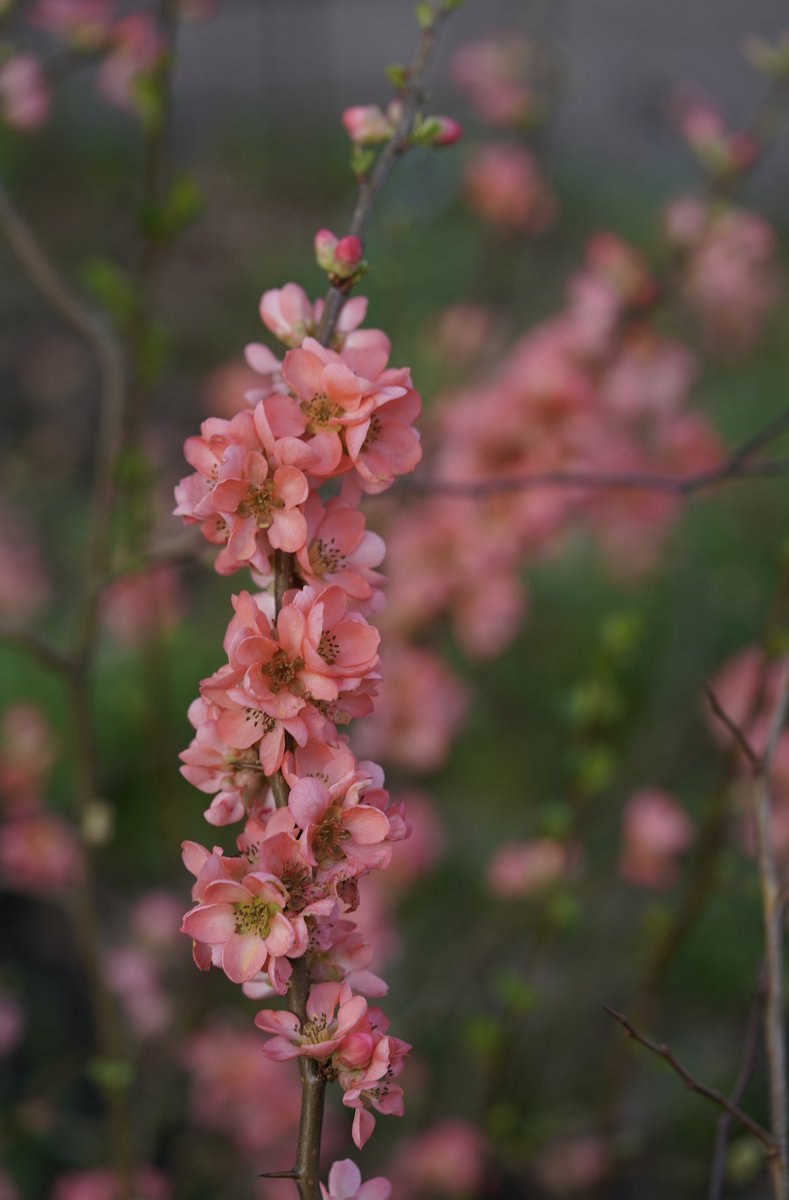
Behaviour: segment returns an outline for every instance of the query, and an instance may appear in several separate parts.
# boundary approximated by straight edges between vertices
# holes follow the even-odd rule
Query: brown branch
[[[789,657],[782,662],[778,694],[767,746],[752,790],[752,805],[757,837],[757,854],[761,886],[765,945],[766,981],[765,1029],[772,1135],[780,1151],[770,1165],[774,1200],[789,1200],[789,1148],[787,1130],[789,1107],[787,1099],[785,1016],[783,987],[783,911],[779,878],[772,832],[771,776],[778,747],[784,728],[789,700]]]
[[[363,240],[377,197],[397,162],[411,147],[419,109],[425,98],[425,79],[433,54],[438,30],[450,12],[440,5],[434,7],[434,17],[428,28],[422,30],[413,63],[408,71],[406,83],[400,93],[402,109],[395,131],[378,156],[370,174],[360,179],[357,199],[348,229],[348,235]],[[317,336],[324,346],[330,344],[348,294],[347,289],[332,285],[327,294],[324,309]]]
[[[414,478],[400,484],[402,489],[422,495],[434,495],[463,499],[481,499],[532,490],[554,488],[577,490],[621,490],[659,493],[681,499],[730,483],[749,480],[782,478],[789,475],[789,460],[770,460],[754,464],[741,459],[739,449],[716,468],[690,476],[675,477],[644,473],[626,473],[578,470],[538,472],[472,481],[461,481],[425,478]],[[769,440],[776,438],[789,424],[789,412],[786,412],[781,430],[769,433]]]
[[[639,1031],[626,1016],[605,1005],[603,1010],[624,1028],[629,1038],[640,1044],[667,1063],[688,1089],[700,1095],[728,1114],[760,1141],[767,1151],[769,1159],[774,1159],[779,1153],[778,1141],[769,1132],[738,1105],[718,1090],[701,1083],[690,1072],[676,1057],[666,1044],[654,1042]]]
[[[759,1032],[763,1007],[763,996],[759,996],[752,1004],[748,1016],[740,1069],[729,1099],[732,1104],[738,1105],[743,1095],[754,1069],[759,1039]],[[725,1183],[727,1147],[733,1118],[730,1113],[724,1111],[718,1119],[708,1195],[708,1200],[721,1200]]]
[[[71,669],[70,659],[37,634],[24,628],[2,625],[0,629],[0,642],[33,658],[42,666],[56,673],[65,673]]]
[[[758,770],[760,766],[760,758],[753,749],[743,729],[737,725],[723,707],[712,686],[708,683],[704,685],[704,690],[713,712],[728,731],[754,771]]]

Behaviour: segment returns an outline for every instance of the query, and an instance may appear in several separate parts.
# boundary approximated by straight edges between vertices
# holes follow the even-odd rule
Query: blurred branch
[[[458,481],[424,478],[416,478],[400,485],[407,490],[422,494],[475,499],[542,488],[557,488],[603,490],[613,489],[656,492],[682,498],[729,483],[759,478],[763,479],[789,476],[789,459],[751,462],[755,455],[789,429],[789,408],[752,437],[733,450],[718,467],[691,476],[677,477],[628,472],[562,471],[539,472],[473,481]]]
[[[740,1070],[729,1100],[731,1104],[738,1105],[754,1070],[764,998],[762,994],[752,1003],[748,1016]],[[725,1183],[727,1147],[733,1118],[731,1113],[725,1111],[718,1119],[708,1195],[708,1200],[721,1200]]]
[[[771,1177],[775,1200],[787,1200],[789,1196],[789,1154],[787,1127],[789,1120],[786,1072],[786,1044],[783,985],[783,912],[772,828],[771,778],[776,754],[784,728],[789,700],[789,657],[782,662],[778,692],[766,750],[755,776],[752,794],[752,805],[757,837],[758,863],[762,894],[766,971],[765,1034],[768,1070],[772,1135],[780,1151],[771,1163]]]
[[[711,685],[705,684],[704,690],[714,714],[721,722],[731,735],[737,745],[741,750],[749,763],[752,769],[757,770],[760,762],[759,758],[751,746],[743,729],[737,725],[725,710]]]
[[[33,658],[46,668],[55,672],[61,673],[68,672],[71,668],[70,659],[36,634],[23,628],[2,625],[0,629],[0,642]]]
[[[641,1045],[666,1062],[689,1090],[694,1091],[721,1109],[758,1139],[766,1149],[770,1160],[774,1160],[779,1153],[779,1143],[769,1132],[735,1103],[719,1091],[700,1082],[690,1072],[676,1057],[665,1043],[656,1043],[640,1032],[626,1016],[607,1006],[603,1006],[605,1011],[624,1028],[629,1038]]]

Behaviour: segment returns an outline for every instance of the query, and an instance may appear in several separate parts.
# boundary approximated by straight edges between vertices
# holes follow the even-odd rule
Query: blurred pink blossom
[[[83,871],[83,852],[77,835],[69,824],[56,814],[41,810],[12,817],[0,825],[0,878],[9,889],[37,894],[62,891],[69,888],[81,880]]]
[[[476,150],[467,162],[465,170],[465,193],[470,208],[485,221],[510,231],[537,234],[544,232],[553,222],[556,212],[556,202],[541,174],[535,159],[526,149],[518,145],[503,142],[487,144]]]
[[[673,795],[657,789],[643,789],[636,792],[628,799],[623,820],[620,872],[624,879],[639,886],[660,890],[670,888],[678,878],[679,858],[695,841],[695,828],[686,811]]]
[[[104,619],[107,627],[117,640],[128,646],[137,646],[148,636],[174,628],[183,617],[185,602],[179,576],[174,568],[166,564],[160,564],[116,579],[104,593]]]
[[[487,870],[487,882],[491,891],[501,899],[517,898],[533,894],[566,874],[569,862],[568,846],[556,839],[545,837],[522,843],[506,843],[497,849],[490,861]]]
[[[71,1173],[63,1176],[57,1181],[51,1193],[50,1200],[120,1200],[122,1190],[119,1179],[112,1171],[101,1169]],[[142,1168],[138,1173],[135,1180],[135,1200],[169,1200],[171,1193],[168,1183],[160,1173],[152,1168]]]
[[[483,1182],[485,1141],[481,1131],[464,1120],[448,1119],[436,1124],[406,1143],[397,1155],[393,1170],[397,1195],[408,1196],[415,1194],[456,1196],[477,1194]]]
[[[40,128],[48,119],[50,107],[50,98],[48,86],[41,63],[33,54],[20,53],[12,56],[0,65],[0,112],[8,125],[21,132],[32,132]]]

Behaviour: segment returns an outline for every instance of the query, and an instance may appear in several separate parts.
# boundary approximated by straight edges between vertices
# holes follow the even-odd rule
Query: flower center
[[[315,539],[311,542],[308,552],[309,563],[313,573],[319,575],[326,573],[333,573],[342,568],[346,565],[347,559],[338,550],[334,539],[327,541],[320,539]]]
[[[375,444],[381,433],[382,429],[382,425],[379,417],[374,415],[371,419],[366,436],[362,445],[362,450],[368,449]]]
[[[276,496],[274,480],[268,479],[263,484],[250,487],[245,500],[238,506],[238,514],[243,517],[254,517],[259,528],[264,529],[270,527],[273,521],[273,514],[275,510],[282,510],[285,506],[284,501]]]
[[[313,846],[314,853],[319,862],[330,860],[336,860],[343,857],[342,843],[350,837],[349,833],[342,823],[343,816],[341,808],[332,805],[325,813],[323,820],[314,837]]]
[[[272,921],[275,916],[282,911],[280,905],[257,896],[247,902],[234,905],[235,915],[235,932],[241,934],[254,933],[263,940],[269,935]]]
[[[284,689],[288,690],[293,694],[299,696],[303,695],[305,691],[304,683],[298,678],[298,672],[304,669],[304,662],[301,656],[291,661],[284,650],[279,649],[274,654],[269,662],[264,666],[263,670],[270,680],[270,690],[276,694]]]
[[[339,641],[335,634],[330,631],[327,631],[322,634],[318,647],[318,652],[328,665],[332,665],[336,662],[340,652],[340,648]]]
[[[338,417],[342,416],[342,409],[331,401],[326,393],[317,393],[308,401],[302,403],[301,408],[307,420],[307,431],[314,433],[329,427],[336,427]]]
[[[327,1015],[323,1014],[318,1014],[303,1024],[301,1028],[301,1035],[300,1039],[302,1043],[315,1044],[328,1040],[331,1035],[328,1025]]]

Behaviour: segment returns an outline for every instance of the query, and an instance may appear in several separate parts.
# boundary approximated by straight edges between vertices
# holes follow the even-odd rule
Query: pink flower
[[[678,859],[689,847],[695,839],[695,829],[689,817],[678,801],[671,794],[655,789],[644,789],[633,794],[627,802],[623,824],[623,844],[619,870],[626,881],[640,886],[662,890],[671,887],[676,881],[678,874]]]
[[[9,126],[22,132],[35,131],[45,123],[49,115],[50,103],[49,90],[41,64],[35,56],[23,52],[12,56],[0,65],[0,112]]]
[[[466,196],[471,209],[483,219],[493,224],[509,230],[535,234],[543,232],[553,221],[556,209],[555,200],[541,176],[536,162],[530,153],[522,147],[505,143],[489,143],[475,152],[467,164],[465,175]]]
[[[311,865],[320,868],[330,868],[340,861],[347,861],[355,874],[374,867],[382,868],[388,865],[392,849],[386,844],[389,833],[389,823],[385,815],[377,808],[361,803],[337,802],[321,779],[310,777],[298,780],[291,789],[287,806],[303,832]]]
[[[262,1009],[255,1018],[255,1024],[264,1031],[275,1035],[266,1042],[263,1050],[270,1059],[281,1060],[302,1056],[322,1060],[328,1059],[348,1035],[358,1028],[367,1015],[367,1002],[363,997],[353,995],[348,984],[320,983],[312,987],[306,1005],[307,1019],[303,1025],[294,1013]]]
[[[91,50],[100,47],[109,32],[112,14],[110,0],[38,0],[32,19],[37,24],[51,32],[64,38],[77,49]]]
[[[260,1053],[260,1038],[256,1032],[212,1024],[190,1038],[184,1048],[184,1065],[191,1079],[190,1104],[194,1118],[200,1127],[220,1131],[245,1154],[259,1157],[262,1152],[277,1149],[295,1135],[298,1126],[301,1092],[298,1076],[293,1068],[269,1059]],[[266,1120],[260,1120],[261,1111],[266,1111]]]
[[[82,848],[76,834],[70,826],[56,814],[41,810],[21,814],[0,825],[0,877],[8,888],[25,892],[39,893],[58,892],[71,888],[81,880],[84,864]]]
[[[364,250],[361,240],[357,237],[345,237],[339,240],[330,230],[322,229],[316,234],[314,243],[317,263],[320,267],[340,281],[352,279],[359,273],[363,263]]]
[[[118,640],[129,646],[139,645],[149,635],[175,627],[183,617],[185,605],[178,574],[168,564],[161,564],[118,578],[104,593],[104,618],[109,629]]]
[[[112,1171],[103,1169],[71,1173],[63,1176],[56,1182],[50,1200],[120,1200],[123,1190],[120,1181]],[[141,1200],[168,1200],[171,1194],[169,1186],[161,1174],[152,1168],[142,1168],[138,1172],[134,1182],[135,1195]]]
[[[315,318],[313,307],[302,287],[294,283],[288,283],[281,289],[272,289],[265,292],[260,303],[260,314],[264,324],[280,340],[290,347],[299,347],[306,337],[314,334]]]
[[[341,497],[332,497],[324,505],[314,492],[309,498],[304,509],[307,526],[307,534],[304,545],[298,552],[297,557],[300,571],[305,582],[318,589],[328,585],[340,586],[354,600],[367,600],[384,582],[385,577],[375,570],[382,562],[386,552],[385,544],[378,534],[367,530],[363,514],[354,506]]]
[[[306,929],[302,939],[282,912],[288,901],[288,892],[276,877],[262,873],[249,873],[240,883],[229,879],[218,879],[207,884],[204,890],[204,901],[187,913],[182,924],[183,931],[198,942],[222,948],[221,967],[233,982],[239,983],[252,978],[260,972],[269,957],[298,956],[306,949]]]
[[[410,371],[387,370],[378,378],[378,383],[388,382],[406,393],[391,399],[379,400],[374,411],[345,430],[345,444],[364,491],[376,495],[389,487],[397,476],[413,471],[421,459],[420,437],[412,425],[421,413],[421,397],[411,386]]]
[[[443,1120],[411,1140],[403,1148],[397,1159],[396,1182],[402,1181],[405,1192],[415,1188],[419,1193],[454,1195],[476,1195],[482,1186],[484,1170],[484,1138],[480,1131],[464,1120]]]
[[[349,107],[343,112],[342,121],[352,141],[360,145],[373,145],[388,141],[394,132],[394,126],[390,118],[378,107],[373,105]]]
[[[383,1177],[377,1177],[362,1184],[361,1173],[356,1165],[349,1159],[334,1162],[329,1172],[328,1187],[321,1184],[322,1200],[389,1200],[392,1189],[391,1183]]]
[[[527,896],[541,889],[563,876],[566,872],[568,864],[568,851],[566,845],[553,838],[540,838],[526,843],[509,843],[502,846],[496,851],[488,866],[487,875],[488,886],[495,895],[503,899]]]
[[[479,116],[489,124],[501,126],[519,126],[539,115],[539,101],[528,81],[529,69],[535,57],[532,45],[519,32],[508,30],[491,39],[466,42],[455,53],[452,64],[452,74],[455,85],[467,94]]]
[[[134,111],[137,106],[135,87],[138,80],[155,67],[167,49],[158,31],[155,20],[148,12],[133,12],[119,19],[111,28],[109,37],[112,49],[102,64],[99,74],[99,88],[108,100],[121,108]]]

